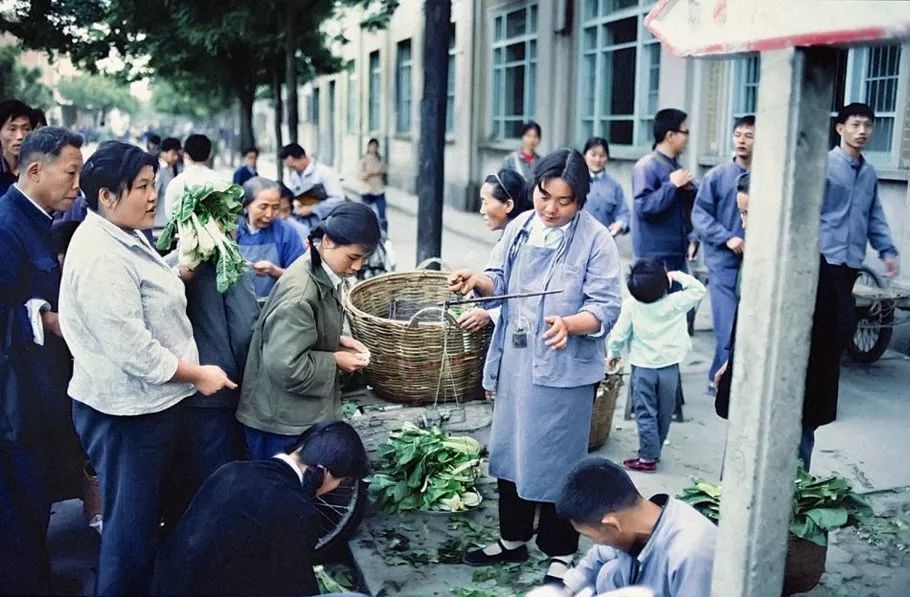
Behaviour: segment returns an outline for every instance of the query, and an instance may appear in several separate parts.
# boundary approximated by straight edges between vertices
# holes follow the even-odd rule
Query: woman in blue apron
[[[257,176],[250,179],[244,184],[244,213],[237,231],[237,240],[241,253],[250,265],[255,275],[254,282],[257,297],[262,298],[267,297],[276,281],[295,260],[306,251],[298,233],[278,217],[280,202],[280,184],[266,178]]]
[[[560,294],[504,301],[488,354],[484,374],[484,387],[496,394],[490,445],[490,473],[499,480],[500,541],[465,554],[465,563],[477,566],[528,559],[527,543],[532,537],[536,510],[540,509],[537,546],[551,558],[544,582],[559,582],[571,564],[578,545],[578,535],[569,522],[558,519],[554,505],[567,471],[586,456],[596,384],[604,378],[604,339],[618,317],[621,302],[619,260],[611,234],[583,209],[589,189],[590,176],[583,158],[577,151],[561,149],[540,160],[532,185],[534,210],[521,215],[508,225],[487,269],[480,275],[465,269],[451,274],[451,290],[485,296],[560,290]]]

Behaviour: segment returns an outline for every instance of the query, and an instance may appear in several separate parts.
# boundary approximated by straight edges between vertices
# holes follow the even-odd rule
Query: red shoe
[[[655,462],[644,461],[640,458],[637,457],[623,461],[623,467],[628,470],[646,473],[655,473],[657,469],[657,463]]]

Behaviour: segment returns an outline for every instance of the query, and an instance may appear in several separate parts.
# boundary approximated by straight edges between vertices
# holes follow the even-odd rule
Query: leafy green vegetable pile
[[[244,190],[239,185],[228,185],[217,189],[209,185],[193,185],[185,189],[168,223],[157,242],[158,250],[170,250],[176,235],[179,239],[179,263],[192,270],[205,261],[214,261],[218,292],[225,293],[238,282],[247,265],[232,234],[237,228],[242,209],[241,198]]]
[[[397,513],[416,509],[454,512],[462,511],[480,504],[481,498],[474,485],[480,473],[481,444],[471,437],[449,437],[437,428],[423,430],[410,423],[405,423],[401,430],[390,434],[390,440],[379,446],[381,462],[379,471],[371,477],[369,491],[371,497],[386,513]]]
[[[869,522],[873,517],[873,510],[861,497],[854,492],[849,481],[841,477],[818,478],[808,473],[800,466],[798,471],[794,489],[794,505],[790,525],[790,534],[809,541],[823,547],[827,545],[827,533],[835,529]],[[714,522],[719,521],[721,490],[721,486],[695,479],[693,485],[682,490],[677,497],[692,506]]]

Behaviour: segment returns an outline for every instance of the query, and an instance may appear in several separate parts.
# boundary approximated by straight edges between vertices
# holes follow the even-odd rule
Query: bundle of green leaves
[[[212,261],[215,268],[218,292],[224,293],[236,284],[247,267],[246,263],[233,236],[241,214],[243,189],[238,185],[229,184],[219,188],[208,185],[194,185],[186,188],[156,244],[159,250],[169,250],[177,236],[179,252],[179,263],[192,270],[204,261]]]
[[[827,545],[827,534],[834,529],[868,523],[874,516],[872,509],[859,495],[854,492],[850,483],[846,479],[836,476],[821,478],[813,476],[800,465],[794,485],[793,508],[789,530],[792,535],[809,541],[823,547]],[[693,485],[682,490],[676,497],[687,503],[717,524],[719,520],[722,487],[718,484],[711,484],[695,478]]]
[[[475,488],[475,483],[480,474],[480,464],[481,444],[471,437],[450,437],[437,428],[426,430],[406,422],[400,431],[390,433],[390,440],[379,445],[380,461],[380,470],[371,476],[369,490],[371,498],[387,513],[395,513],[419,509],[423,510],[457,512],[479,505],[481,499]]]

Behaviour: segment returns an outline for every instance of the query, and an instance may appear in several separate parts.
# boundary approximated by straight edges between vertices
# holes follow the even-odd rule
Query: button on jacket
[[[67,256],[60,293],[60,325],[74,358],[74,374],[69,386],[69,393],[72,398],[106,414],[123,416],[147,414],[162,411],[194,393],[193,384],[168,382],[175,374],[179,360],[198,364],[198,355],[187,310],[184,285],[177,275],[138,232],[123,230],[90,210],[74,235]]]

